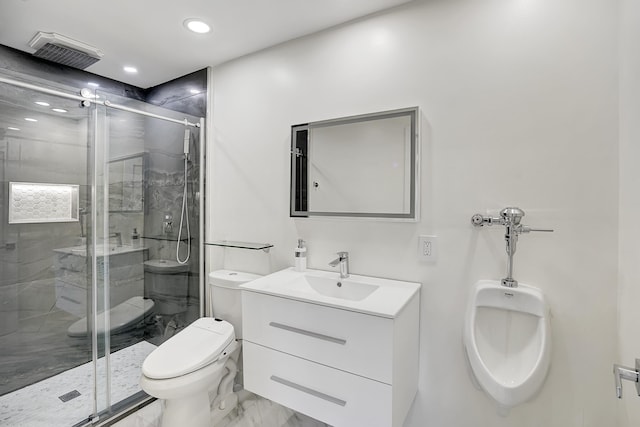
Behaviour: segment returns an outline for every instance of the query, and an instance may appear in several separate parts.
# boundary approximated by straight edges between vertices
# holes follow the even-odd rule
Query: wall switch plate
[[[418,241],[418,258],[423,261],[429,261],[434,262],[437,258],[437,236],[429,235],[420,235]]]

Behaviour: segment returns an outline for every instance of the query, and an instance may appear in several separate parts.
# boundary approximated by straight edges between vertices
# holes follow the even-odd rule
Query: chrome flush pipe
[[[513,277],[513,260],[517,246],[518,236],[523,233],[528,233],[533,231],[544,232],[553,232],[553,229],[535,229],[525,225],[521,224],[521,220],[525,215],[524,211],[516,207],[508,207],[500,211],[500,217],[484,216],[480,214],[473,215],[471,219],[472,224],[476,227],[481,227],[485,225],[489,226],[496,224],[505,226],[505,230],[506,252],[508,256],[507,277],[502,279],[501,284],[506,287],[517,287],[518,283]]]

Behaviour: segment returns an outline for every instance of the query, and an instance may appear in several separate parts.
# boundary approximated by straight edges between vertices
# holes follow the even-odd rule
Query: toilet
[[[549,369],[551,352],[549,310],[542,292],[537,288],[521,284],[514,288],[502,286],[500,281],[481,280],[473,286],[466,312],[464,328],[464,345],[471,370],[479,386],[495,401],[503,412],[532,398],[542,387]]]
[[[237,340],[242,336],[241,294],[239,285],[261,277],[253,274],[224,270],[218,270],[209,274],[210,306],[214,317],[205,317],[198,319],[155,349],[143,362],[140,383],[143,390],[150,395],[166,401],[162,417],[161,427],[209,427],[229,413],[237,405],[238,397],[233,391],[233,385],[237,370],[234,354],[238,352],[240,345]]]
[[[112,335],[126,333],[132,330],[141,328],[146,319],[153,315],[154,311],[154,302],[141,296],[134,296],[110,309],[109,312],[109,334]],[[87,317],[84,317],[70,325],[67,331],[67,335],[74,338],[83,338],[88,336],[89,332],[89,323]],[[96,330],[98,335],[104,335],[106,331],[105,322],[105,316],[100,313],[97,318]]]
[[[155,310],[156,314],[170,316],[187,311],[188,292],[189,290],[188,283],[189,264],[181,264],[174,260],[156,259],[152,259],[144,262],[145,286],[145,297],[152,299],[155,304]]]

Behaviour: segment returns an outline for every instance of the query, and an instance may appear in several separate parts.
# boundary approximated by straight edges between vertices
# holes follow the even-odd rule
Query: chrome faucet
[[[113,238],[117,239],[117,247],[122,247],[122,234],[119,232],[115,232],[110,234],[109,235],[109,239]]]
[[[330,266],[334,267],[339,265],[340,271],[340,279],[344,279],[349,277],[349,257],[348,252],[341,251],[337,253],[338,256],[339,257],[329,263]]]

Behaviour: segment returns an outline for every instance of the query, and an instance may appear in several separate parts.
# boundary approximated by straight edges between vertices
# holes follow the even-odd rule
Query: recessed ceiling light
[[[26,121],[32,122],[36,122],[39,120],[35,119],[28,117],[27,117],[23,119]]]
[[[60,108],[53,108],[52,111],[60,113],[67,113],[68,111],[68,110]]]
[[[124,66],[123,69],[125,72],[133,74],[138,72],[137,68],[136,68],[132,66]]]
[[[184,26],[191,31],[196,33],[203,34],[210,32],[210,26],[201,20],[192,18],[191,18],[184,21]]]
[[[200,92],[199,90],[195,89],[190,89],[190,93],[193,94],[199,94]]]
[[[42,106],[46,106],[44,107],[50,106],[50,104],[46,102],[41,101],[36,101],[35,104]]]
[[[8,130],[19,131],[20,131],[20,129],[16,127],[8,126],[10,127],[7,127]]]
[[[91,82],[86,83],[90,86],[94,87],[98,87],[101,85],[97,84],[99,83]]]

